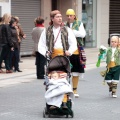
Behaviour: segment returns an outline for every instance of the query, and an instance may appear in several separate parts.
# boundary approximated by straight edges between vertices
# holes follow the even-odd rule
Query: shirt
[[[116,48],[112,48],[112,52],[111,61],[114,61],[114,55]]]
[[[68,53],[69,51],[72,56],[73,52],[77,50],[77,42],[75,36],[70,28],[67,27],[68,33],[68,42],[69,46]],[[48,51],[48,49],[46,45],[46,29],[43,30],[45,31],[43,31],[39,40],[38,46],[38,50],[44,57],[46,55],[46,51]],[[53,30],[54,40],[56,40],[56,38],[58,34],[58,33],[60,34],[59,35],[57,39],[57,40],[54,45],[55,50],[56,49],[63,48],[61,40],[61,31],[60,33],[59,33],[60,28],[60,27],[57,28],[53,27]]]
[[[79,31],[73,29],[74,30],[72,30],[74,34],[76,36],[74,37],[79,37],[84,38],[86,36],[86,32],[84,28],[83,23],[81,23],[79,27]],[[70,23],[70,28],[72,29],[73,23]]]

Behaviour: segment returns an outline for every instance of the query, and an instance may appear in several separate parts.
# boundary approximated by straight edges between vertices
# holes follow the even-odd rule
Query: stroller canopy
[[[70,66],[70,62],[68,58],[64,56],[57,56],[52,59],[50,61],[47,68],[48,73],[50,73],[52,71],[63,71],[67,73],[70,73],[71,71]]]

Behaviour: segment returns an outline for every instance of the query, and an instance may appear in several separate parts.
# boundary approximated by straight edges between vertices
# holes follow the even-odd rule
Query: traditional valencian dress
[[[86,59],[85,51],[84,50],[83,46],[83,42],[82,38],[84,38],[86,34],[83,24],[83,23],[77,20],[73,20],[75,21],[72,23],[66,23],[66,25],[70,27],[72,30],[75,36],[77,41],[77,45],[78,49],[71,55],[73,56],[70,56],[70,61],[73,66],[72,70],[71,68],[72,74],[73,77],[72,78],[73,88],[74,94],[76,97],[80,97],[79,96],[77,93],[77,88],[80,74],[85,72],[84,70]]]
[[[106,81],[109,87],[109,92],[112,92],[113,97],[115,94],[116,96],[117,85],[119,81],[120,73],[120,49],[116,48],[109,48],[107,51],[107,59],[106,57],[107,69],[108,69],[105,77],[105,81]]]

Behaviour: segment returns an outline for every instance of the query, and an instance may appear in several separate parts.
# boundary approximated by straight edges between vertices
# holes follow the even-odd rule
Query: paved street
[[[27,58],[22,58],[23,63],[20,63],[20,67],[23,71],[22,73],[4,74],[0,74],[0,120],[48,120],[53,119],[58,120],[71,119],[73,118],[43,118],[43,113],[42,113],[45,106],[45,100],[44,98],[45,88],[43,85],[43,80],[37,80],[36,77],[35,72],[34,57],[25,57]],[[97,49],[86,49],[87,59],[88,57],[86,71],[84,79],[81,79],[79,83],[79,87],[78,89],[80,97],[73,100],[73,110],[75,115],[73,119],[74,120],[119,120],[120,118],[120,83],[118,86],[118,90],[117,92],[118,98],[111,98],[111,96],[109,96],[108,90],[108,86],[102,84],[103,79],[100,75],[99,73],[100,71],[105,69],[105,63],[101,63],[101,67],[96,69],[95,64],[97,60]]]

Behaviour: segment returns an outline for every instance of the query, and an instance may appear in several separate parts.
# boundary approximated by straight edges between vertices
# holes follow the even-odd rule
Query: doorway
[[[52,4],[51,7],[52,5],[52,10],[57,10],[58,8],[58,0],[52,0]]]

